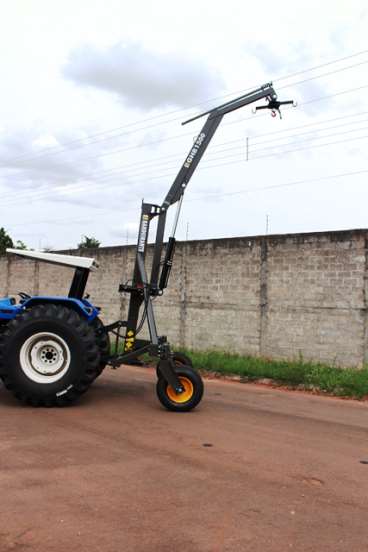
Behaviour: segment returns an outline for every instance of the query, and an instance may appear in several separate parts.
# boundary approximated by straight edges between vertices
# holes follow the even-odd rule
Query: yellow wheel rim
[[[176,394],[172,387],[168,385],[166,391],[169,398],[172,402],[177,403],[184,403],[188,401],[192,398],[194,391],[194,387],[192,382],[186,377],[179,376],[179,380],[184,388],[183,392],[179,394]]]

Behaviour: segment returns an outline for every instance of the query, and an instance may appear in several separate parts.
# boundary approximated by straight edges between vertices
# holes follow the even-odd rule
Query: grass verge
[[[268,378],[279,384],[312,390],[316,390],[338,396],[343,396],[361,399],[368,396],[368,371],[367,367],[361,370],[349,368],[342,369],[322,364],[311,363],[302,361],[291,361],[273,360],[255,357],[245,357],[216,351],[208,352],[185,351],[192,359],[194,365],[197,369],[224,375],[239,375],[244,381],[257,380]]]

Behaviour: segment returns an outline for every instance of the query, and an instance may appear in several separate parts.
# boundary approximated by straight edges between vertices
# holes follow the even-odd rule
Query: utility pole
[[[266,214],[266,235],[268,235],[269,231],[269,216],[270,215]]]

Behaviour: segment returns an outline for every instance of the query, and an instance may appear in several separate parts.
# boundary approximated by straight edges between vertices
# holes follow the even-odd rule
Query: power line
[[[169,159],[177,159],[181,160],[183,157],[183,151],[176,153],[157,157],[152,160],[142,161],[137,161],[130,163],[126,163],[117,167],[112,167],[106,170],[98,171],[96,175],[114,172],[125,168],[146,166],[149,167],[153,167]],[[318,126],[330,122],[360,116],[368,113],[368,111],[363,111],[348,115],[327,119],[321,121],[300,125],[298,126],[266,133],[249,136],[252,142],[256,141],[261,137],[274,135],[294,130],[305,128]],[[320,129],[314,129],[304,133],[300,133],[288,136],[280,137],[283,139],[290,137],[298,136],[309,133],[318,132],[334,128],[355,124],[360,121],[348,122],[333,126]],[[205,156],[212,155],[212,150],[219,148],[225,145],[237,143],[244,143],[244,138],[240,138],[219,143],[220,144],[211,144],[210,149]],[[260,144],[269,142],[273,140],[273,137],[268,140],[264,140],[258,143]]]
[[[293,187],[306,184],[311,184],[324,181],[347,177],[356,176],[368,173],[368,169],[362,169],[357,171],[353,171],[324,176],[311,179],[307,179],[292,181],[284,183],[268,185],[259,187],[250,188],[239,190],[232,192],[199,194],[197,197],[191,197],[185,201],[188,202],[199,201],[214,198],[230,197],[244,194],[289,187]],[[11,224],[6,226],[25,226],[33,223],[33,221],[29,222],[13,225]],[[60,223],[64,221],[66,225],[70,223],[70,219],[60,219],[56,222]],[[49,223],[54,223],[54,220],[50,221],[39,221],[34,224]],[[134,211],[123,211],[121,212],[129,213]],[[110,208],[107,212],[111,213]]]
[[[339,141],[329,142],[325,144],[319,144],[312,146],[292,149],[292,150],[281,151],[260,156],[250,157],[249,161],[271,157],[278,156],[299,151],[308,150],[335,145],[356,141],[368,138],[368,135],[364,135],[359,137],[347,139]],[[226,156],[221,159],[229,159],[230,161],[224,163],[220,163],[212,165],[203,166],[197,170],[203,170],[241,163],[245,164],[246,162],[243,155],[239,160],[239,154],[235,154],[235,156]],[[165,175],[160,175],[161,178]]]
[[[293,181],[285,183],[270,185],[263,186],[254,188],[249,188],[245,190],[240,190],[232,192],[228,192],[216,194],[206,194],[200,197],[191,198],[186,201],[196,201],[202,199],[207,199],[213,197],[223,197],[239,195],[249,193],[282,188],[287,187],[292,187],[306,184],[313,183],[341,178],[360,175],[368,173],[368,169],[363,169],[361,170],[348,172],[325,176],[312,179],[308,179]]]
[[[51,146],[42,150],[31,156],[24,155],[13,158],[12,162],[19,160],[24,161],[28,161],[32,159],[62,153],[71,149],[68,146],[75,144],[79,144],[78,148],[94,144],[101,141],[108,140],[127,134],[144,130],[158,126],[157,124],[146,126],[130,131],[109,136],[114,132],[164,117],[168,115],[185,112],[192,108],[186,109],[179,109],[163,114],[150,117],[108,130],[99,132],[80,139],[75,139],[64,144],[60,150],[60,146]],[[279,82],[293,77],[302,74],[316,70],[320,68],[328,66],[368,53],[368,49],[340,58],[303,70],[278,78],[273,82]],[[294,86],[313,80],[327,76],[359,66],[368,63],[368,59],[355,64],[332,71],[321,75],[317,75],[297,82],[282,86],[279,90]],[[246,90],[233,92],[207,100],[196,105],[203,105],[215,100],[224,98],[241,92],[245,93]],[[175,119],[169,119],[158,124],[166,124],[182,118],[177,116]],[[86,142],[84,141],[92,139],[96,137],[102,137],[97,140]]]
[[[152,168],[150,164],[148,167],[143,167],[143,170],[139,170],[141,167],[132,168],[133,172],[129,171],[127,174],[125,171],[125,167],[117,168],[113,171],[99,174],[92,179],[95,181],[103,180],[106,178],[114,177],[122,174],[128,178],[133,178],[139,176],[144,176]],[[214,161],[222,158],[217,155],[229,151],[240,150],[244,153],[244,139],[242,145],[234,146],[216,151],[217,152],[209,152],[205,158],[203,166],[206,166],[206,162]],[[319,136],[313,136],[297,142],[299,143],[324,139],[336,136],[339,136],[368,129],[368,126],[351,129],[343,132],[335,132],[327,135]],[[253,148],[250,144],[249,151],[249,159],[252,159],[252,153],[254,152],[271,150],[275,148],[286,147],[295,143],[289,142],[287,143],[278,143],[262,148]],[[177,165],[172,165],[173,161],[168,161],[166,162],[161,162],[159,166],[153,167],[153,170],[161,169],[164,170],[175,169]],[[294,135],[284,137],[284,139],[302,136],[304,134],[296,134]],[[215,155],[214,160],[210,157]],[[311,130],[308,134],[315,132]],[[339,127],[330,127],[334,129]],[[322,130],[330,130],[328,128]]]
[[[322,120],[317,122],[309,123],[275,131],[268,133],[258,134],[250,136],[250,138],[253,142],[258,140],[258,138],[266,136],[274,136],[275,134],[279,134],[300,129],[318,126],[328,123],[346,119],[360,116],[368,114],[368,111],[360,111],[353,114],[346,115]],[[327,129],[334,128],[341,126],[345,126],[351,124],[355,124],[361,120],[354,122],[355,121],[350,122],[342,123],[333,127],[328,127],[320,129],[314,129],[307,132],[321,132]],[[269,140],[265,140],[257,143],[264,143]],[[304,134],[306,133],[298,133],[298,135]],[[286,137],[281,137],[282,139]]]
[[[15,227],[24,226],[44,224],[53,224],[58,225],[62,223],[62,225],[69,224],[82,224],[90,222],[90,217],[82,219],[78,217],[79,218],[64,218],[58,219],[53,218],[53,219],[40,220],[34,221],[34,220],[26,222],[18,223],[14,223],[16,224],[11,223],[7,226]]]
[[[367,88],[368,85],[364,85],[332,94],[330,94],[319,98],[315,98],[311,100],[305,102],[299,105],[304,105],[320,101],[345,94],[357,91],[362,89]],[[48,195],[51,191],[49,189],[45,189],[39,191],[36,197],[41,200],[44,195]],[[79,189],[75,191],[80,191],[84,189],[91,189],[91,186],[87,186],[80,184],[75,185]],[[34,191],[31,195],[23,194],[23,197],[27,199],[35,197]],[[172,176],[171,172],[170,174],[161,175],[158,177],[152,177],[151,179],[159,178],[168,176]],[[19,195],[14,195],[16,198],[16,203],[19,203]],[[8,196],[8,199],[10,199],[14,196]],[[65,187],[62,191],[66,191]],[[241,122],[240,120],[236,122]]]
[[[297,76],[306,72],[310,72],[324,67],[356,57],[368,53],[368,50],[366,49],[344,57],[333,60],[332,61],[323,63],[313,67],[307,68],[309,69],[301,70],[296,72],[291,75],[287,75],[277,79],[273,82],[277,82],[281,80],[285,80],[292,77]]]
[[[301,151],[306,149],[310,150],[311,149],[316,149],[322,147],[334,145],[351,142],[360,140],[368,138],[368,134],[363,136],[357,137],[343,140],[339,141],[330,142],[325,144],[319,144],[305,148],[305,147],[300,148],[296,148],[291,150],[282,151],[278,153],[270,153],[270,154],[253,157],[253,159],[258,159],[266,157],[268,157],[276,155],[281,155],[291,153],[298,151]]]
[[[314,136],[302,140],[298,140],[298,143],[301,143],[315,140],[319,140],[328,138],[336,136],[340,136],[348,134],[354,132],[358,132],[362,130],[366,130],[368,127],[366,126],[353,129],[342,132],[336,132],[323,136]],[[254,152],[262,151],[277,148],[283,147],[296,144],[294,142],[290,142],[283,144],[276,144],[261,148],[249,149],[250,156]],[[293,136],[298,137],[298,134]],[[286,138],[293,138],[291,136]]]
[[[143,144],[139,144],[101,153],[96,156],[88,157],[84,158],[84,160],[99,158],[122,153],[124,152],[147,147],[148,146],[155,145],[166,142],[188,137],[189,136],[193,136],[193,132],[188,132],[182,134],[147,142]],[[335,93],[312,99],[298,104],[300,106],[315,103],[350,93],[353,93],[359,91],[368,87],[368,85],[361,85],[363,86],[356,87]],[[232,121],[224,121],[223,127],[242,123],[248,120],[254,119],[254,116],[248,116]],[[268,114],[257,115],[257,118],[266,117]]]
[[[340,144],[354,141],[368,138],[368,134],[364,136],[326,143],[327,144],[320,144],[312,146],[299,148],[295,148],[291,150],[282,151],[275,153],[270,153],[265,155],[257,156],[250,158],[250,161],[270,157],[277,155],[284,155],[286,154],[304,150],[309,150],[317,148]],[[238,159],[239,154],[232,156],[225,156],[216,160],[225,160],[225,163],[205,164],[200,167],[198,171],[211,169],[245,162],[243,157]],[[169,172],[169,173],[162,174],[155,176],[151,176],[148,181],[151,181],[168,177],[175,175],[176,173]],[[10,205],[14,203],[20,203],[15,198],[13,201],[3,202],[3,205]],[[137,196],[137,198],[125,201],[125,203],[136,203],[140,200]],[[137,176],[134,178],[142,178]],[[35,199],[43,199],[39,197]]]
[[[338,69],[325,73],[304,79],[300,81],[294,82],[283,86],[279,88],[279,90],[283,90],[283,89],[298,85],[303,84],[307,82],[328,76],[347,70],[363,65],[367,63],[368,63],[368,60],[364,60],[364,61],[345,67]]]
[[[35,154],[29,155],[26,154],[22,156],[16,157],[11,160],[12,162],[17,161],[21,161],[26,162],[32,160],[61,154],[72,150],[96,144],[101,142],[128,135],[141,131],[145,131],[158,126],[156,123],[152,125],[147,125],[141,128],[135,130],[123,132],[114,135],[91,141],[85,142],[88,137],[81,139],[77,139],[67,143],[67,147],[53,146],[57,151],[50,151],[50,149],[40,151]],[[180,119],[183,117],[177,117],[177,118],[164,121],[159,125],[163,125]],[[74,143],[78,143],[77,147],[71,148],[70,149],[69,145]]]
[[[368,114],[368,111],[364,111],[348,115],[327,119],[321,121],[300,125],[298,126],[266,133],[249,136],[249,139],[253,142],[264,136],[271,136],[282,133],[299,129],[318,126],[327,123]],[[177,153],[158,157],[153,160],[148,161],[136,161],[131,163],[120,165],[107,170],[106,174],[114,171],[138,166],[139,167],[145,166],[152,167],[168,159],[183,159],[183,151]],[[329,127],[318,129],[314,129],[304,133],[299,133],[281,137],[281,139],[290,138],[309,133],[320,132],[331,129],[356,124],[361,121],[352,121]],[[244,144],[244,138],[240,138],[223,142],[216,144],[211,144],[208,152],[206,152],[206,158],[214,153],[213,150],[229,144],[240,143]],[[274,140],[271,137],[270,140],[264,140],[256,144],[256,145],[268,142]]]
[[[248,160],[250,161],[267,157],[272,157],[276,155],[282,155],[295,152],[296,151],[309,150],[326,146],[341,144],[368,138],[368,134],[367,135],[354,138],[346,139],[339,141],[329,142],[325,144],[318,144],[313,146],[291,149],[293,150],[287,150],[260,156],[256,156]],[[239,155],[238,153],[233,160],[229,162],[223,163],[217,163],[212,165],[204,164],[196,170],[198,171],[215,168],[228,165],[239,163],[246,163],[243,155],[241,159],[238,159]],[[171,173],[169,174],[163,174],[156,176],[152,177],[151,180],[171,176],[176,173]],[[223,159],[232,159],[233,156],[225,156],[222,158],[217,158],[218,160]]]
[[[167,160],[171,157],[179,158],[177,153],[172,156],[160,157],[163,161],[158,160],[153,163],[149,162],[147,167],[138,162],[133,164],[123,165],[107,171],[93,175],[93,181],[99,180],[99,176],[103,178],[111,176],[116,176],[120,174],[124,174],[124,176],[128,177],[146,174],[146,171],[151,169],[156,170],[174,162]],[[301,133],[287,136],[281,138],[282,140],[301,136],[313,133],[313,137],[301,141],[298,143],[313,140],[319,140],[339,135],[343,135],[348,133],[355,132],[366,129],[367,127],[354,128],[344,132],[337,132],[326,135],[316,136],[315,133],[340,128],[345,126],[367,121],[367,119],[363,119],[362,121],[358,121],[346,123],[325,128],[312,130],[305,133]],[[206,156],[204,162],[215,160],[210,158],[221,153],[238,149],[244,150],[244,139],[240,140],[232,141],[222,143],[221,146],[228,144],[226,143],[243,142],[240,146],[218,149],[215,151],[209,151]],[[278,147],[288,146],[290,143],[277,143],[277,142],[265,148],[261,148],[250,146],[250,153],[257,151],[261,151]],[[260,144],[267,143],[270,141],[264,141],[256,144],[257,147]],[[130,169],[127,174],[125,171],[126,168]],[[176,165],[171,167],[171,164],[169,168],[176,168]],[[141,166],[144,170],[140,171]],[[182,154],[179,159],[182,160]]]
[[[279,90],[299,85],[309,81],[318,79],[327,76],[359,66],[368,63],[368,59],[361,62],[320,75],[312,77],[293,83],[281,87]],[[103,138],[98,140],[90,141],[87,143],[80,143],[78,147],[83,147],[93,145],[102,141],[109,140],[136,132],[158,127],[157,123],[152,125],[146,126],[138,129]],[[48,151],[44,154],[40,153],[26,157],[13,159],[12,161],[19,159],[21,161],[25,162],[52,155],[58,155],[62,153],[69,152],[71,148],[67,147],[53,152]],[[167,141],[173,139],[181,138],[186,135],[190,135],[193,133],[188,133],[184,135],[183,134],[158,140],[152,143],[158,143]],[[181,119],[181,116],[174,119],[169,119],[159,124],[162,125]],[[109,151],[96,156],[99,158],[103,155],[109,155]],[[131,149],[135,149],[136,145],[131,148],[128,147],[125,151]]]
[[[331,142],[324,144],[310,145],[306,147],[296,148],[289,150],[282,150],[262,155],[250,156],[249,161],[255,160],[260,158],[271,157],[277,155],[282,155],[298,151],[333,145],[366,138],[366,136],[359,137]],[[227,155],[213,159],[209,159],[198,168],[199,171],[241,162],[245,162],[244,155],[238,160],[239,153],[235,153],[231,155]],[[153,174],[149,177],[148,181],[174,176],[176,173],[176,166],[170,166],[162,169],[170,172],[158,175]],[[93,180],[99,180],[101,184],[87,187],[88,191],[96,191],[104,186],[105,182],[112,178],[114,178],[119,174],[105,174],[101,178]],[[46,189],[35,193],[34,192],[22,197],[27,200],[32,199],[42,199],[50,194],[50,190]],[[85,190],[87,186],[82,183],[76,185],[70,190],[63,188],[59,191],[66,193],[77,193]],[[8,197],[4,196],[2,203],[4,205],[10,205],[14,203],[19,204],[19,195],[14,194]],[[130,181],[143,178],[145,172],[125,175]],[[344,133],[334,133],[330,135],[319,137],[321,139],[343,134],[354,131],[364,130],[366,127],[358,129],[353,129]],[[259,148],[260,151],[265,151],[272,150],[277,147],[279,148],[290,144],[284,144],[280,145],[274,145],[267,148]],[[229,162],[213,164],[213,161],[223,161],[231,160]],[[232,151],[240,148],[230,148],[227,150],[223,150],[225,154],[228,150]],[[138,198],[130,200],[136,202]],[[175,168],[175,173],[171,172]],[[59,192],[56,188],[55,192]],[[217,154],[222,152],[215,152]],[[310,139],[303,142],[312,140]]]
[[[268,136],[272,136],[276,134],[284,133],[290,131],[305,128],[318,126],[327,123],[368,114],[368,111],[364,111],[343,116],[327,119],[317,122],[310,123],[266,133],[254,135],[247,137],[253,142],[261,137]],[[117,169],[130,168],[130,167],[147,165],[152,166],[157,165],[162,160],[183,158],[183,152],[179,152],[174,154],[166,155],[154,158],[154,161],[136,161],[132,163],[125,164],[109,169],[107,172],[113,171]],[[212,154],[212,150],[219,148],[225,145],[232,144],[241,142],[244,145],[244,138],[240,138],[223,142],[216,144],[211,144],[210,149],[206,154],[206,157]],[[347,122],[340,125],[336,125],[332,127],[328,127],[320,129],[315,129],[307,132],[307,133],[317,132],[321,132],[328,129],[337,128],[341,126],[346,126],[352,124],[356,124],[356,122]],[[307,134],[306,132],[283,137],[281,139]],[[273,140],[272,137],[270,140],[266,140],[256,143],[258,144],[266,143]]]

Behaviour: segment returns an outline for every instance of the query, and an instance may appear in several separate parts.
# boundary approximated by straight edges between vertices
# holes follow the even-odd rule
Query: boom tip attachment
[[[297,106],[297,102],[293,100],[283,101],[279,101],[275,98],[270,98],[272,99],[268,99],[268,104],[263,106],[258,106],[253,109],[253,113],[256,113],[258,110],[269,109],[271,110],[271,115],[272,117],[276,117],[277,113],[279,114],[281,120],[282,116],[280,109],[280,105],[291,105],[295,108]]]

